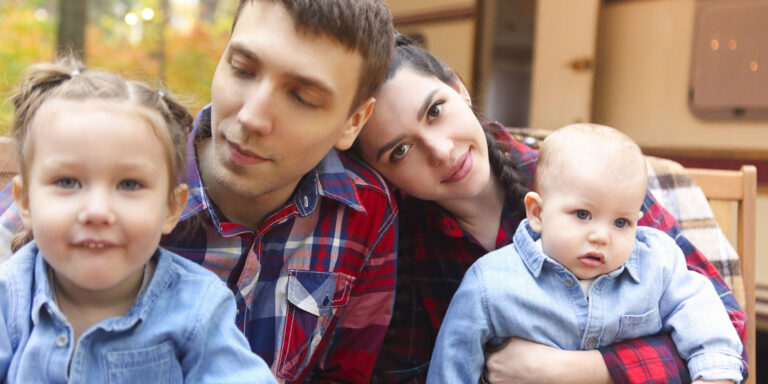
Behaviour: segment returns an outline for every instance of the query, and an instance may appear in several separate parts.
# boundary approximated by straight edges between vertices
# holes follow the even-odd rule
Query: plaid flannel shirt
[[[198,116],[190,142],[187,183],[190,189],[190,197],[182,218],[182,224],[161,242],[163,246],[196,262],[218,274],[234,292],[238,311],[235,321],[244,332],[252,349],[268,363],[279,380],[290,382],[312,381],[335,382],[341,381],[368,382],[391,315],[394,294],[397,209],[393,197],[381,176],[359,161],[333,149],[321,162],[300,181],[291,200],[268,216],[256,231],[234,223],[220,222],[201,182],[195,160],[194,141],[197,132],[210,132],[210,107],[206,107]]]
[[[253,351],[264,359],[281,382],[368,382],[390,319],[394,294],[397,235],[396,229],[397,209],[390,191],[382,177],[360,161],[332,149],[316,168],[302,178],[291,200],[268,216],[256,231],[237,224],[219,221],[201,183],[195,159],[194,136],[201,128],[210,132],[209,106],[198,115],[190,142],[186,181],[189,186],[189,198],[179,226],[161,241],[162,246],[206,267],[227,283],[235,295],[238,312],[235,321],[246,336]],[[23,228],[15,208],[10,186],[0,195],[0,246],[8,249],[12,236]]]
[[[487,252],[448,212],[435,203],[406,197],[400,200],[400,242],[396,300],[392,320],[374,374],[374,382],[387,383],[425,383],[432,350],[443,318],[450,302],[468,268]],[[670,337],[664,334],[622,342],[600,349],[614,382],[619,383],[676,383],[690,381],[686,366],[679,356]],[[742,341],[745,339],[745,315],[715,270],[702,254],[681,234],[675,220],[648,192],[643,205],[644,216],[639,224],[660,229],[674,238],[686,255],[688,267],[708,277],[718,292]],[[510,145],[510,153],[517,161],[519,167],[532,181],[539,152],[513,140],[499,123],[491,123],[497,131],[497,138]],[[511,243],[515,230],[526,213],[515,210],[508,201],[504,207],[496,244],[496,249]]]

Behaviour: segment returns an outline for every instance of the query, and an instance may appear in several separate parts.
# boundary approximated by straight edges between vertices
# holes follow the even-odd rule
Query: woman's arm
[[[587,384],[596,383],[612,383],[611,377],[601,354],[598,350],[580,351],[566,351],[518,338],[512,338],[495,351],[489,353],[486,357],[487,381],[494,384],[499,383],[550,383],[554,382],[583,383]]]

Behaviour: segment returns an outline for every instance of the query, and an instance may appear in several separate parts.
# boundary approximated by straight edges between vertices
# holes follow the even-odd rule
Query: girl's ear
[[[169,200],[165,218],[162,226],[163,234],[169,234],[174,229],[180,218],[188,199],[188,185],[183,183],[176,186],[173,191],[173,197]]]
[[[12,181],[13,185],[12,190],[14,201],[17,207],[18,212],[24,224],[27,228],[31,228],[31,217],[28,194],[29,191],[25,189],[21,175],[16,175]]]
[[[538,193],[534,192],[528,192],[525,196],[524,200],[524,204],[526,209],[526,213],[529,224],[531,228],[534,232],[541,233],[542,227],[542,223],[541,212],[543,207],[542,202],[542,198]]]
[[[452,88],[464,98],[467,104],[471,107],[472,105],[471,98],[468,91],[466,87],[461,80],[456,72],[451,68],[445,68],[445,71],[451,74],[454,80],[451,85]]]

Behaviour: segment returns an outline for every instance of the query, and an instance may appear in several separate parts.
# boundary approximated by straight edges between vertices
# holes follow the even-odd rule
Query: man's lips
[[[445,183],[449,183],[456,182],[461,180],[468,175],[472,168],[473,164],[471,153],[471,149],[469,149],[455,162],[449,170],[445,178],[440,182]]]
[[[230,159],[237,164],[243,166],[247,166],[261,163],[267,160],[248,150],[243,149],[238,145],[232,142],[227,141],[229,148],[230,155]]]
[[[604,255],[598,252],[590,252],[578,258],[579,262],[586,267],[598,267],[604,264]]]

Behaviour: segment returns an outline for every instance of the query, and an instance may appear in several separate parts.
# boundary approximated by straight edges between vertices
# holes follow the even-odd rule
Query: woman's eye
[[[126,179],[128,180],[123,180],[119,182],[118,187],[118,189],[131,191],[138,190],[141,186],[139,182],[135,180]]]
[[[68,177],[64,177],[56,180],[55,183],[58,187],[66,189],[72,189],[80,187],[80,183],[76,179]]]
[[[629,221],[627,219],[621,218],[615,220],[614,225],[618,228],[623,228],[628,226],[629,225]]]
[[[435,103],[428,109],[427,114],[427,120],[430,122],[438,118],[442,113],[442,111],[444,107],[444,102],[443,101],[439,101]]]
[[[575,213],[574,213],[577,218],[581,220],[586,220],[590,218],[591,216],[589,212],[589,211],[581,209],[580,210],[576,210]]]
[[[401,144],[397,146],[396,146],[390,155],[390,161],[395,162],[399,161],[400,160],[409,152],[412,147],[412,144]]]

